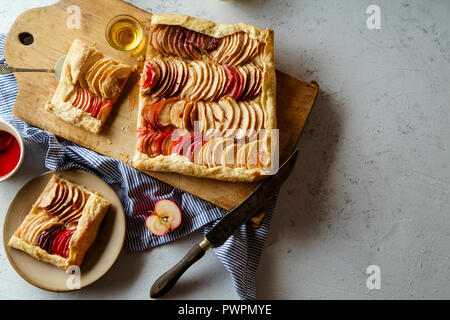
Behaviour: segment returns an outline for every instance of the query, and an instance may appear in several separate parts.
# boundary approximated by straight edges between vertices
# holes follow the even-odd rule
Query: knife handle
[[[164,295],[172,288],[187,269],[204,256],[205,253],[211,246],[208,240],[205,239],[203,242],[193,247],[186,255],[183,259],[182,259],[173,267],[156,280],[152,286],[150,292],[150,297],[155,299]]]

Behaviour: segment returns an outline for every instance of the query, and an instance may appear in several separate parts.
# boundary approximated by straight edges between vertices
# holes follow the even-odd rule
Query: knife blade
[[[287,178],[291,172],[295,164],[298,154],[297,150],[280,168],[277,174],[268,178],[262,182],[260,184],[254,192],[250,195],[239,205],[229,213],[216,224],[211,231],[206,234],[206,238],[214,248],[219,247],[223,245],[228,238],[232,236],[235,231],[252,217],[265,202]]]
[[[263,204],[283,183],[292,171],[296,162],[298,155],[298,151],[295,151],[293,155],[281,166],[276,175],[270,177],[261,182],[254,192],[247,197],[243,202],[230,212],[223,217],[206,235],[203,241],[199,244],[195,246],[187,253],[185,257],[172,268],[155,281],[151,288],[150,293],[150,298],[157,298],[162,296],[168,292],[175,284],[185,271],[197,261],[204,256],[205,252],[213,247],[219,247],[223,245],[227,239],[233,235],[237,229],[251,218]]]

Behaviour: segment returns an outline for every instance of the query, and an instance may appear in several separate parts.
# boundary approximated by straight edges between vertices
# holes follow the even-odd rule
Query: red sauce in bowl
[[[13,135],[8,132],[0,130],[0,178],[5,176],[12,172],[17,166],[20,160],[21,152],[19,143]]]

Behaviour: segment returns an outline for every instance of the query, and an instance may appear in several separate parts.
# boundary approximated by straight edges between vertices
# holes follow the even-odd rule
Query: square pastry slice
[[[252,182],[272,173],[277,160],[276,81],[274,62],[274,34],[272,29],[262,30],[244,23],[234,24],[218,24],[210,21],[182,15],[153,15],[146,59],[141,77],[140,101],[138,119],[137,148],[133,163],[138,169],[150,171],[176,172],[188,175],[230,181]]]
[[[49,182],[18,229],[11,238],[8,245],[21,250],[42,261],[53,264],[59,268],[66,269],[72,266],[80,266],[88,249],[93,242],[103,219],[108,210],[110,203],[99,195],[88,190],[82,186],[74,184],[54,174]]]
[[[51,101],[46,104],[45,109],[65,121],[96,134],[99,134],[103,126],[107,120],[130,75],[133,70],[130,66],[123,64],[111,58],[106,56],[93,47],[86,44],[79,39],[74,40],[64,63],[59,83],[55,93]]]

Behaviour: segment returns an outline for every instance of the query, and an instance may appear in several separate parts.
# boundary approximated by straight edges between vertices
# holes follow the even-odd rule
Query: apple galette
[[[132,71],[131,67],[106,56],[94,48],[77,39],[74,40],[65,61],[57,89],[51,101],[46,104],[45,109],[54,114],[61,119],[74,125],[82,128],[98,135],[111,112]]]
[[[153,15],[147,55],[140,81],[140,102],[138,118],[137,151],[134,160],[135,167],[141,170],[175,172],[195,176],[231,181],[254,181],[271,172],[274,162],[275,150],[277,146],[273,132],[276,127],[276,110],[275,106],[276,82],[274,63],[273,30],[262,30],[247,24],[220,24],[183,15]]]
[[[108,210],[110,203],[99,195],[88,190],[82,186],[76,185],[54,174],[49,182],[18,229],[11,238],[8,245],[21,250],[40,260],[53,264],[59,268],[66,269],[71,266],[80,266],[86,252],[94,240],[104,216]]]

